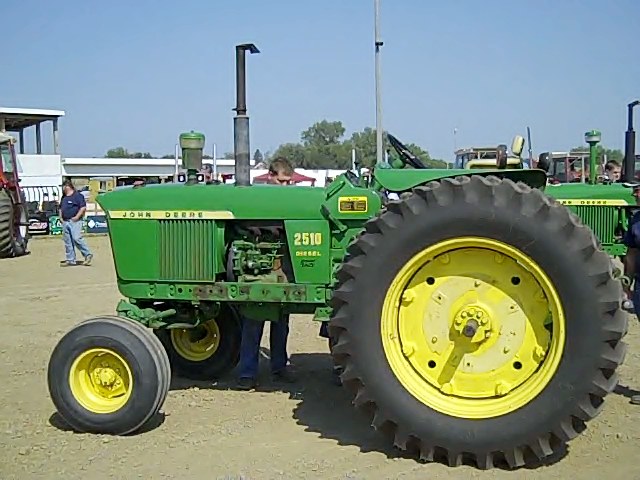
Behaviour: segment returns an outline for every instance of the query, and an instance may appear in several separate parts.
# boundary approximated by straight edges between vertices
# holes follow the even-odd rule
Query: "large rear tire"
[[[443,461],[453,466],[471,462],[484,470],[502,462],[514,467],[537,463],[561,450],[562,444],[576,437],[602,409],[604,398],[617,384],[616,368],[623,362],[626,346],[622,340],[627,331],[627,316],[621,309],[622,287],[612,276],[612,263],[589,230],[576,216],[537,189],[494,177],[471,176],[432,182],[397,201],[366,224],[365,230],[349,247],[331,303],[334,310],[329,329],[336,342],[332,352],[336,362],[343,367],[342,382],[354,396],[354,405],[371,413],[373,426],[389,435],[398,449],[416,451],[423,461]]]
[[[27,253],[28,234],[26,224],[28,220],[23,209],[21,209],[20,222],[24,225],[16,225],[16,221],[15,206],[7,190],[0,188],[0,258],[7,258],[23,256]]]
[[[66,333],[53,350],[48,367],[48,385],[51,399],[62,417],[75,431],[123,435],[137,431],[160,410],[168,393],[171,375],[169,363],[162,345],[150,330],[135,322],[117,317],[99,317],[79,323]]]
[[[159,329],[154,331],[166,350],[174,372],[179,376],[190,380],[207,381],[216,379],[232,370],[237,364],[239,360],[241,337],[241,323],[235,309],[223,303],[217,316],[193,328]]]

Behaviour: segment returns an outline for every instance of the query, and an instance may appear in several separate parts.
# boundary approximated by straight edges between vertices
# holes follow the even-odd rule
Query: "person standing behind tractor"
[[[623,243],[627,248],[627,252],[624,258],[624,275],[622,278],[623,285],[627,298],[631,298],[636,316],[640,321],[640,216],[640,212],[636,212],[631,219],[623,238]],[[636,205],[640,206],[640,185],[633,186],[633,194],[636,200]],[[640,395],[633,395],[631,398],[631,403],[636,404],[640,404]]]
[[[251,390],[257,386],[257,381],[259,361],[259,349],[265,321],[242,318],[242,333],[240,353],[238,387],[243,390]],[[270,321],[270,351],[272,380],[290,383],[294,382],[295,378],[287,368],[289,358],[287,352],[287,343],[289,332],[289,314],[284,314],[276,321]],[[290,185],[294,171],[289,161],[281,156],[272,161],[269,167],[269,183],[280,185]],[[288,275],[282,266],[280,271],[289,281],[292,274]]]
[[[62,221],[62,233],[65,249],[66,259],[61,262],[61,266],[73,266],[77,265],[75,248],[77,247],[84,257],[84,265],[90,265],[92,260],[93,256],[83,236],[82,231],[83,224],[82,220],[86,211],[86,202],[84,196],[76,190],[73,184],[70,180],[66,180],[63,184],[63,196],[60,201],[60,217]]]

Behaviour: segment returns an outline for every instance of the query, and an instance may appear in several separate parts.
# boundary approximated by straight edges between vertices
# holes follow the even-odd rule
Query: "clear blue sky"
[[[320,119],[342,120],[348,133],[375,124],[373,24],[373,0],[274,1],[217,1],[117,0],[101,2],[24,0],[3,3],[3,69],[0,79],[0,103],[4,106],[66,109],[67,115],[61,122],[61,146],[65,156],[99,156],[115,145],[156,154],[172,153],[179,132],[194,129],[206,133],[208,152],[215,141],[220,153],[233,150],[232,119],[235,100],[234,44],[254,41],[262,53],[248,57],[248,106],[251,119],[251,149],[274,150],[280,143],[298,140],[301,131]],[[601,129],[605,146],[623,148],[627,103],[640,96],[640,1],[632,0],[432,1],[382,0],[382,49],[383,126],[407,143],[416,142],[436,157],[451,159],[454,146],[453,128],[458,128],[457,145],[510,143],[515,134],[526,136],[526,127],[531,126],[534,152],[566,149],[583,143],[583,133],[590,128]]]

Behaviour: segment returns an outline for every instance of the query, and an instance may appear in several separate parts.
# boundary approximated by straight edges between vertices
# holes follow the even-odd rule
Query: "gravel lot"
[[[65,269],[57,266],[64,253],[61,238],[33,239],[29,257],[0,261],[3,273],[0,284],[5,332],[0,338],[0,353],[5,366],[0,372],[0,480],[41,478],[72,479],[188,478],[303,479],[547,479],[640,479],[640,464],[634,461],[640,445],[640,406],[630,405],[628,396],[640,388],[639,361],[640,328],[634,319],[628,337],[629,349],[617,391],[608,397],[604,410],[583,435],[570,444],[568,454],[551,465],[535,470],[481,472],[466,466],[453,469],[440,465],[423,465],[412,459],[398,457],[352,408],[343,390],[330,383],[330,363],[325,340],[317,336],[318,326],[303,315],[293,320],[290,344],[292,359],[302,380],[288,391],[277,390],[267,383],[257,392],[245,393],[229,389],[233,377],[217,384],[189,384],[175,379],[161,416],[141,434],[120,438],[71,433],[56,414],[46,388],[46,369],[50,352],[62,334],[79,320],[99,314],[112,314],[119,299],[107,237],[89,237],[88,242],[96,254],[93,266]]]

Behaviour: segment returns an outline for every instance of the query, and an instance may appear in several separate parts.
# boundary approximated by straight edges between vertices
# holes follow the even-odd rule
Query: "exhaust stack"
[[[234,119],[234,147],[235,169],[235,186],[248,186],[251,184],[250,179],[250,152],[249,129],[249,118],[247,114],[246,101],[246,79],[245,52],[248,50],[251,54],[259,53],[258,48],[253,44],[236,45],[236,106],[233,110],[237,113]]]
[[[625,146],[624,169],[624,173],[623,177],[625,182],[631,182],[635,181],[635,132],[633,128],[633,107],[640,105],[640,100],[637,100],[628,104],[628,128],[625,134]]]

